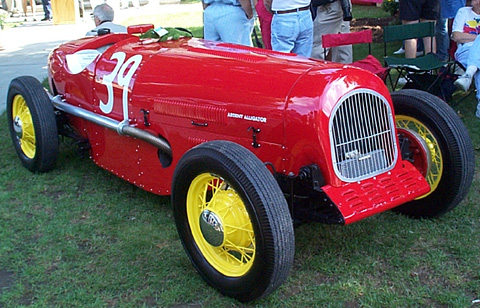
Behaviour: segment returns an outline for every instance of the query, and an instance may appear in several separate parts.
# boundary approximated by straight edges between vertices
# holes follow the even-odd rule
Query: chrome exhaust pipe
[[[158,148],[164,154],[171,158],[172,156],[172,151],[170,145],[165,140],[146,131],[109,118],[105,116],[97,114],[69,104],[59,95],[54,97],[50,94],[48,94],[51,101],[54,107],[71,115],[81,118],[98,125],[109,129],[117,131],[118,134],[136,138],[146,142]]]

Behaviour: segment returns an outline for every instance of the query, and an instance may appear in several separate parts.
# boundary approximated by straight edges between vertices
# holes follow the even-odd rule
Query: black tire
[[[180,160],[175,171],[172,184],[172,201],[176,226],[186,252],[196,269],[207,282],[224,294],[244,302],[264,297],[274,291],[286,278],[293,263],[294,253],[294,232],[291,218],[285,198],[273,176],[255,155],[241,146],[227,141],[212,141],[200,145],[188,151]],[[208,223],[200,218],[208,216]],[[209,190],[208,185],[216,186]]]
[[[7,97],[7,112],[8,122],[11,138],[16,152],[23,165],[29,170],[33,172],[45,172],[51,170],[55,165],[58,156],[59,148],[59,142],[56,121],[53,106],[45,90],[41,84],[36,78],[29,76],[24,76],[13,79],[9,86]]]
[[[438,97],[423,91],[410,89],[397,91],[391,94],[395,111],[397,128],[401,145],[403,140],[410,144],[410,150],[403,146],[402,154],[403,158],[411,161],[425,176],[431,187],[431,192],[415,200],[395,208],[394,211],[402,213],[414,218],[431,218],[442,215],[456,207],[466,195],[472,183],[474,171],[474,153],[472,143],[465,126],[454,110]],[[430,168],[427,168],[427,161],[421,157],[423,156],[431,161]],[[417,154],[423,152],[427,154]]]

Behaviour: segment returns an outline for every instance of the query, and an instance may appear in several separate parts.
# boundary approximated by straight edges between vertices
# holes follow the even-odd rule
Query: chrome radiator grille
[[[332,157],[333,164],[335,172],[342,181],[352,182],[371,177],[386,171],[392,169],[396,161],[398,153],[394,131],[395,124],[390,106],[383,96],[371,90],[357,90],[345,96],[333,110],[329,125]]]

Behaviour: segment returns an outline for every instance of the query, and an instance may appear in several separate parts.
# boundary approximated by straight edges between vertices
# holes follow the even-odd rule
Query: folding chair
[[[362,30],[362,31],[346,33],[330,34],[322,35],[322,46],[324,50],[324,58],[327,59],[327,48],[337,47],[341,46],[359,44],[368,44],[368,56],[364,59],[350,63],[353,65],[365,69],[374,73],[378,76],[384,81],[385,81],[388,74],[388,68],[384,68],[378,59],[371,55],[372,29]]]
[[[421,23],[387,26],[383,28],[384,54],[385,67],[396,69],[398,74],[394,82],[392,79],[391,70],[388,75],[393,92],[396,89],[399,79],[403,77],[408,80],[406,87],[420,89],[434,94],[438,93],[445,74],[439,74],[440,69],[449,71],[449,66],[452,62],[450,61],[444,62],[438,59],[435,54],[431,53],[425,54],[412,59],[401,58],[393,56],[387,56],[387,43],[411,39],[428,37],[432,37],[432,49],[433,47],[433,39],[435,35],[435,24],[432,22],[421,22]]]

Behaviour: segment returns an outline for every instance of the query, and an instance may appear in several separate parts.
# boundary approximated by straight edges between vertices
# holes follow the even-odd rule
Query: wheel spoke
[[[427,174],[424,175],[431,188],[431,192],[419,198],[423,198],[432,193],[436,188],[440,182],[443,171],[443,160],[439,145],[435,137],[423,123],[411,117],[402,115],[397,115],[396,120],[397,127],[409,131],[413,132],[426,142],[423,146],[418,144],[416,145],[424,147],[425,153],[429,156],[425,158],[430,160],[430,167]]]
[[[244,274],[252,266],[255,255],[255,235],[250,218],[243,202],[238,194],[231,186],[218,176],[204,173],[198,176],[191,184],[191,195],[196,197],[196,202],[189,211],[188,216],[193,235],[199,248],[209,263],[222,273],[229,276],[236,276]],[[213,218],[219,229],[214,229],[214,226],[203,220],[202,215],[206,215]],[[216,245],[217,236],[219,233],[223,237],[223,241],[220,246]],[[214,237],[211,232],[216,235]]]
[[[21,131],[21,136],[18,136],[18,142],[23,152],[23,154],[32,159],[35,155],[36,149],[36,142],[35,131],[31,114],[30,110],[25,100],[21,95],[17,95],[14,99],[12,106],[12,116],[14,120],[19,120],[19,124]]]
[[[224,225],[227,230],[228,227],[229,232],[227,232],[227,234],[231,234],[231,233],[239,231],[243,232],[248,233],[251,239],[253,239],[253,232],[251,229],[251,225],[249,224],[244,224],[243,226],[231,225],[226,224]]]
[[[228,242],[224,245],[224,251],[228,253],[226,254],[225,254],[229,260],[233,260],[238,263],[242,265],[247,263],[253,260],[253,257],[255,250],[252,246],[252,248],[248,247],[242,247],[238,246],[231,242],[226,241]]]

